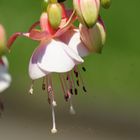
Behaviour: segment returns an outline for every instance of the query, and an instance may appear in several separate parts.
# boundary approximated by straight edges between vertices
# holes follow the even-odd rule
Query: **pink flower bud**
[[[103,22],[101,20],[97,20],[99,21],[91,28],[88,28],[85,26],[81,24],[80,24],[79,28],[80,30],[81,38],[83,42],[89,51],[92,52],[101,53],[104,43],[105,45],[106,37],[106,33]]]
[[[100,6],[100,0],[73,0],[74,9],[75,9],[79,20],[82,24],[88,27],[93,27],[97,20],[99,14]]]
[[[2,25],[0,23],[0,56],[4,54],[6,51],[6,42],[5,31]]]

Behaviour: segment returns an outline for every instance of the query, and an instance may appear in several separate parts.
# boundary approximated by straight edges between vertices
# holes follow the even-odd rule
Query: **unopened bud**
[[[100,6],[100,0],[73,0],[74,9],[75,9],[80,22],[84,25],[90,28],[93,27],[97,20],[99,14]]]
[[[50,4],[49,4],[47,9],[49,21],[51,26],[55,29],[57,29],[59,26],[60,25],[62,16],[62,12],[61,7],[59,3],[52,3]]]
[[[79,28],[80,28],[81,39],[89,51],[92,52],[101,53],[104,43],[105,45],[106,37],[106,32],[102,21],[101,20],[97,20],[99,21],[95,24],[95,26],[91,28],[90,29],[85,26],[81,24],[80,24]]]
[[[107,9],[110,8],[111,2],[111,0],[101,0],[101,4],[103,8]]]
[[[1,56],[5,53],[7,49],[6,48],[6,42],[5,31],[2,25],[0,25],[0,56]]]
[[[49,3],[49,0],[43,0],[42,7],[43,12],[47,12],[47,8]]]

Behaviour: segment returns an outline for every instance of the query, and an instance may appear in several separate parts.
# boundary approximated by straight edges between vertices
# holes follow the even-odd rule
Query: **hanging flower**
[[[5,42],[6,41],[5,36],[5,31],[2,25],[0,25],[0,93],[2,92],[10,86],[11,81],[11,77],[8,72],[8,62],[6,57],[4,56],[2,55],[4,55],[6,51]],[[0,114],[2,110],[3,112],[4,107],[2,102],[0,98]]]
[[[57,131],[55,124],[55,119],[54,108],[56,105],[56,103],[54,99],[54,89],[52,83],[51,73],[56,72],[54,73],[59,73],[59,77],[61,85],[64,95],[65,99],[67,100],[71,98],[71,94],[73,87],[77,95],[77,90],[74,84],[74,82],[72,78],[71,79],[72,72],[70,72],[75,66],[81,63],[83,63],[83,59],[78,55],[65,43],[59,39],[59,35],[60,36],[64,33],[70,28],[71,24],[75,19],[75,13],[72,13],[68,20],[64,14],[66,15],[66,13],[61,14],[63,15],[60,26],[57,30],[53,28],[52,27],[49,22],[47,13],[42,13],[41,17],[40,18],[40,22],[38,22],[33,25],[28,33],[19,33],[21,32],[16,33],[12,36],[11,37],[8,42],[8,46],[9,48],[18,36],[24,36],[34,40],[36,40],[40,42],[39,46],[37,47],[33,53],[29,63],[29,75],[33,82],[29,91],[32,95],[33,93],[33,86],[34,80],[38,79],[39,78],[43,78],[43,86],[42,84],[43,89],[48,91],[48,100],[52,107],[52,111],[53,123],[52,133],[58,132]],[[39,23],[41,30],[34,29],[34,27]],[[74,113],[74,110],[71,104],[70,108],[70,112]]]
[[[0,92],[2,92],[7,88],[9,87],[11,80],[11,78],[9,74],[8,73],[8,63],[7,58],[3,55],[6,53],[6,49],[5,45],[6,47],[6,42],[5,31],[2,25],[0,23]]]
[[[0,94],[2,92],[10,86],[11,81],[11,77],[9,73],[8,72],[8,62],[6,57],[4,56],[3,55],[0,59]],[[1,114],[1,113],[4,109],[4,107],[2,99],[0,97],[0,116]]]
[[[51,132],[56,133],[57,132],[55,120],[55,113],[54,109],[56,105],[54,87],[52,79],[52,73],[58,73],[63,93],[64,93],[64,97],[66,101],[70,101],[70,112],[75,115],[75,111],[72,104],[72,94],[78,95],[78,91],[77,87],[82,87],[83,91],[87,92],[85,86],[84,81],[81,75],[81,71],[79,65],[85,61],[81,58],[86,56],[92,52],[97,52],[101,51],[103,46],[105,42],[106,34],[104,26],[102,21],[99,17],[100,4],[100,0],[73,0],[74,6],[74,10],[66,10],[62,3],[66,0],[43,0],[43,13],[41,14],[40,21],[35,22],[31,27],[28,32],[24,33],[18,32],[12,35],[8,41],[8,46],[9,50],[13,43],[19,36],[23,36],[39,42],[39,46],[35,49],[30,59],[29,66],[29,75],[32,80],[32,83],[29,92],[31,94],[33,94],[33,87],[35,79],[43,78],[42,89],[48,91],[48,102],[50,103],[52,110],[52,114],[53,126]],[[73,23],[77,18],[80,23],[79,28],[75,27]],[[82,65],[83,72],[87,69]],[[36,25],[40,27],[40,29],[36,29]]]

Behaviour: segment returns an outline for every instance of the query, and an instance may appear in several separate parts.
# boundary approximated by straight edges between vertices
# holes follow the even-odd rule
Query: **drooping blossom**
[[[8,63],[7,58],[4,56],[6,49],[5,45],[6,47],[5,40],[6,42],[5,35],[5,31],[2,25],[0,25],[0,93],[2,92],[10,86],[11,81],[11,77],[9,73],[8,72]],[[3,103],[1,100],[0,98],[0,115],[2,110],[3,111],[4,108]]]
[[[77,54],[65,43],[60,40],[59,37],[60,36],[70,28],[71,24],[75,18],[75,13],[72,13],[68,20],[67,19],[65,15],[68,13],[63,13],[63,18],[62,18],[60,27],[56,30],[57,29],[52,28],[49,22],[47,13],[42,13],[39,24],[41,28],[40,30],[34,29],[34,24],[28,33],[19,33],[21,32],[16,33],[10,38],[8,43],[8,47],[10,47],[14,41],[18,36],[24,36],[29,38],[35,40],[39,41],[39,45],[35,50],[32,55],[29,64],[29,75],[30,77],[33,81],[39,78],[43,78],[43,89],[46,89],[48,92],[48,98],[50,105],[51,103],[52,109],[53,124],[52,133],[58,132],[57,131],[55,124],[55,119],[54,108],[56,104],[54,97],[54,88],[52,84],[51,73],[56,72],[54,73],[59,73],[59,77],[64,96],[67,101],[71,96],[72,88],[73,90],[73,85],[75,89],[75,92],[77,92],[75,87],[73,79],[71,77],[71,71],[74,67],[76,65],[83,63],[83,59]],[[32,94],[33,92],[33,83],[29,92]],[[74,112],[72,105],[70,107],[71,112]]]
[[[4,56],[3,55],[0,59],[0,93],[7,89],[10,85],[11,81],[11,77],[9,73],[8,72],[8,62],[6,57]],[[1,114],[4,109],[3,101],[2,100],[0,96],[0,116]]]
[[[63,4],[58,4],[56,0],[44,0],[45,7],[42,8],[46,10],[41,14],[40,21],[35,22],[31,27],[28,32],[23,33],[19,32],[16,33],[11,36],[8,42],[8,47],[9,49],[17,37],[22,36],[35,40],[39,42],[39,46],[35,50],[32,55],[29,64],[29,75],[32,80],[31,88],[28,93],[33,94],[33,87],[35,79],[43,78],[43,82],[42,87],[43,90],[47,90],[48,94],[48,100],[51,106],[52,110],[53,127],[51,131],[53,133],[57,132],[55,121],[55,115],[54,108],[56,105],[54,87],[52,79],[52,73],[58,73],[63,93],[64,93],[64,97],[66,101],[70,100],[70,112],[74,114],[75,112],[74,107],[73,109],[71,98],[74,93],[77,95],[78,93],[77,87],[82,87],[83,91],[87,92],[79,67],[79,65],[85,61],[81,58],[88,55],[92,52],[97,52],[97,47],[102,49],[102,45],[104,45],[104,41],[105,31],[103,25],[100,21],[101,21],[99,17],[100,1],[98,0],[79,1],[75,0],[73,1],[76,6],[73,8],[76,10],[66,10]],[[73,23],[78,19],[81,24],[80,24],[79,28],[75,27]],[[86,71],[85,67],[82,66],[83,71]],[[95,17],[93,20],[90,20],[90,17]],[[36,25],[40,27],[40,29],[36,29]],[[54,9],[52,8],[47,8],[53,5]],[[90,2],[92,5],[92,7],[89,6]],[[62,2],[66,0],[58,0]],[[90,16],[89,12],[92,11]],[[101,36],[98,35],[101,33]],[[97,35],[95,34],[100,33]]]

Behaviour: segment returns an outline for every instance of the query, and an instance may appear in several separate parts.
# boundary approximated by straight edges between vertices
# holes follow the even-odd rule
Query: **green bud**
[[[103,8],[107,9],[110,8],[111,4],[111,0],[101,0],[101,4]]]
[[[89,51],[90,52],[101,53],[104,43],[105,45],[106,37],[106,32],[102,21],[101,20],[99,21],[91,28],[90,29],[85,26],[81,24],[80,24],[79,28],[80,30],[81,40],[82,40]]]
[[[84,25],[89,28],[92,28],[95,24],[99,15],[100,7],[100,0],[73,0],[73,2],[74,8],[77,14],[79,21]]]
[[[62,16],[62,12],[61,7],[59,3],[51,3],[50,5],[49,3],[47,10],[49,21],[51,25],[54,29],[57,29],[59,26],[60,25]]]
[[[49,0],[43,0],[42,7],[43,12],[47,12],[47,8],[49,4]]]
[[[6,46],[6,42],[5,31],[2,25],[0,23],[0,56],[1,56],[6,53],[7,49]]]

